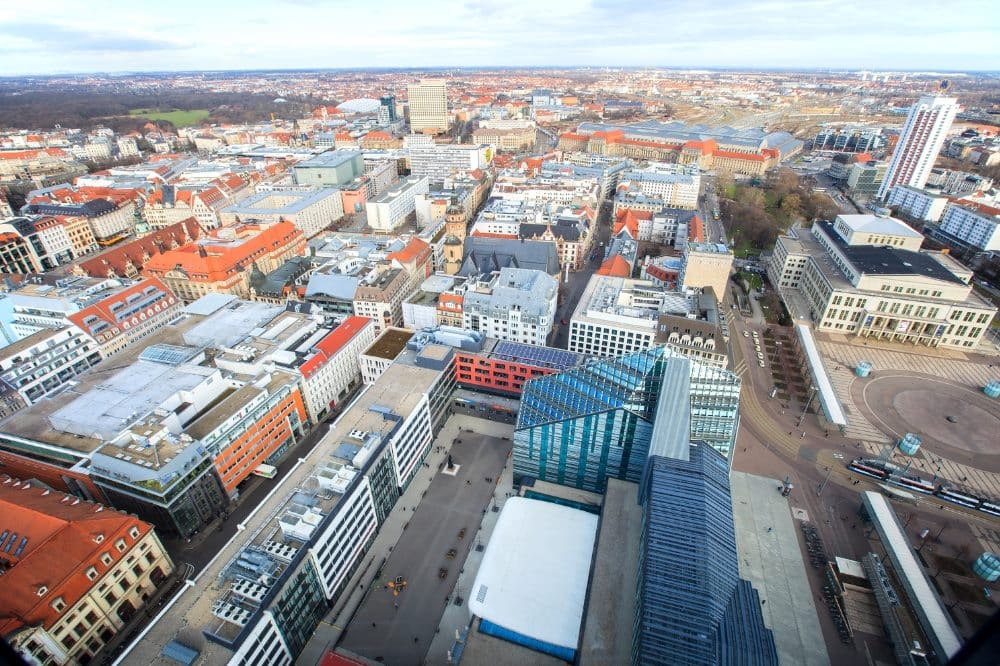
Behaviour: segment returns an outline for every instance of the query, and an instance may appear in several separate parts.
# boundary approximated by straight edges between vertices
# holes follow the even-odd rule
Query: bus
[[[277,468],[271,465],[265,464],[260,464],[253,470],[252,474],[270,479],[275,477],[277,472]]]

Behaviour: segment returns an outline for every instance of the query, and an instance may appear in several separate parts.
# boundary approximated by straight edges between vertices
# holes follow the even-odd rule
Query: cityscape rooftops
[[[219,212],[230,213],[251,217],[255,214],[262,215],[295,214],[331,196],[340,196],[339,190],[334,187],[326,187],[321,189],[311,190],[294,190],[264,191],[250,196],[239,203],[225,207]]]
[[[188,626],[205,631],[214,638],[203,643],[202,654],[207,663],[225,663],[233,653],[218,641],[235,642],[245,630],[255,624],[257,616],[273,599],[268,590],[280,589],[301,558],[307,556],[317,535],[323,532],[338,513],[341,498],[362,480],[362,475],[401,422],[386,416],[386,406],[396,415],[410,414],[440,373],[417,366],[395,363],[372,385],[364,391],[313,449],[304,455],[304,463],[294,467],[244,523],[245,528],[220,548],[219,554],[200,575],[194,585],[183,590],[127,656],[138,663],[167,665],[171,662],[161,655],[163,648]]]

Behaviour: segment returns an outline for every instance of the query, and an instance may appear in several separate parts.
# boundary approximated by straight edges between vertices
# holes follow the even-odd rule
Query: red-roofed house
[[[197,221],[192,217],[127,243],[121,244],[97,256],[79,262],[70,271],[75,274],[96,277],[113,277],[134,278],[152,257],[185,245],[198,238],[202,233]]]
[[[395,267],[407,269],[411,288],[416,289],[427,278],[433,273],[433,263],[431,259],[433,254],[430,244],[414,236],[402,250],[388,254],[387,258]]]
[[[38,485],[0,475],[0,556],[3,582],[0,586],[0,635],[32,663],[87,663],[144,604],[158,586],[173,570],[173,564],[150,524],[133,516]]]
[[[705,242],[705,234],[704,223],[699,215],[694,214],[689,221],[688,234],[688,240],[694,242]]]
[[[183,307],[181,302],[158,278],[146,278],[133,285],[72,314],[67,318],[97,341],[105,358],[124,349],[129,345],[157,331],[180,313]]]
[[[437,306],[437,315],[438,325],[447,326],[463,327],[463,311],[464,299],[461,294],[450,292],[444,292],[439,295]]]
[[[290,222],[284,221],[269,225],[241,224],[213,232],[210,236],[151,257],[144,265],[143,274],[159,278],[183,301],[192,302],[208,293],[229,293],[244,299],[250,299],[249,278],[254,265],[265,274],[275,270],[291,257],[305,254],[306,239],[300,230]]]
[[[321,106],[313,110],[312,113],[313,118],[326,118],[330,116],[338,116],[343,114],[336,106]]]
[[[302,376],[301,389],[307,413],[312,423],[317,423],[333,408],[351,395],[354,389],[361,384],[360,356],[374,341],[376,336],[374,322],[366,317],[350,316],[320,339],[307,353],[305,361],[298,369]]]
[[[402,147],[402,139],[395,137],[384,131],[377,130],[368,133],[362,138],[360,143],[362,148],[368,150],[396,149]]]
[[[618,209],[615,224],[613,230],[613,235],[617,236],[624,232],[634,240],[647,240],[651,233],[653,214],[651,211],[643,211],[626,208]]]
[[[601,267],[596,272],[597,275],[601,275],[615,277],[630,278],[632,273],[632,267],[627,260],[617,254],[610,257],[602,263]]]

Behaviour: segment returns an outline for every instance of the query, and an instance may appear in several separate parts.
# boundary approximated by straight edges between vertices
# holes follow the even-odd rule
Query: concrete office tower
[[[409,86],[408,91],[410,122],[411,131],[415,133],[421,132],[442,133],[447,132],[449,125],[446,88],[445,80],[426,80]]]
[[[887,172],[878,191],[878,198],[884,201],[891,187],[900,184],[918,188],[923,188],[958,110],[957,98],[927,95],[921,97],[911,108]]]

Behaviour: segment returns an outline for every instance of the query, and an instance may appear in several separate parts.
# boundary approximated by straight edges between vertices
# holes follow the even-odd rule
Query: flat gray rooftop
[[[730,478],[740,576],[752,583],[760,594],[765,625],[772,630],[780,664],[817,665],[830,663],[799,544],[796,525],[792,518],[788,502],[778,491],[781,482],[774,479],[733,471]]]
[[[638,553],[642,523],[642,511],[637,502],[638,484],[609,478],[600,520],[596,550],[587,602],[579,660],[580,666],[601,666],[609,664],[624,664],[630,662],[638,573]]]

